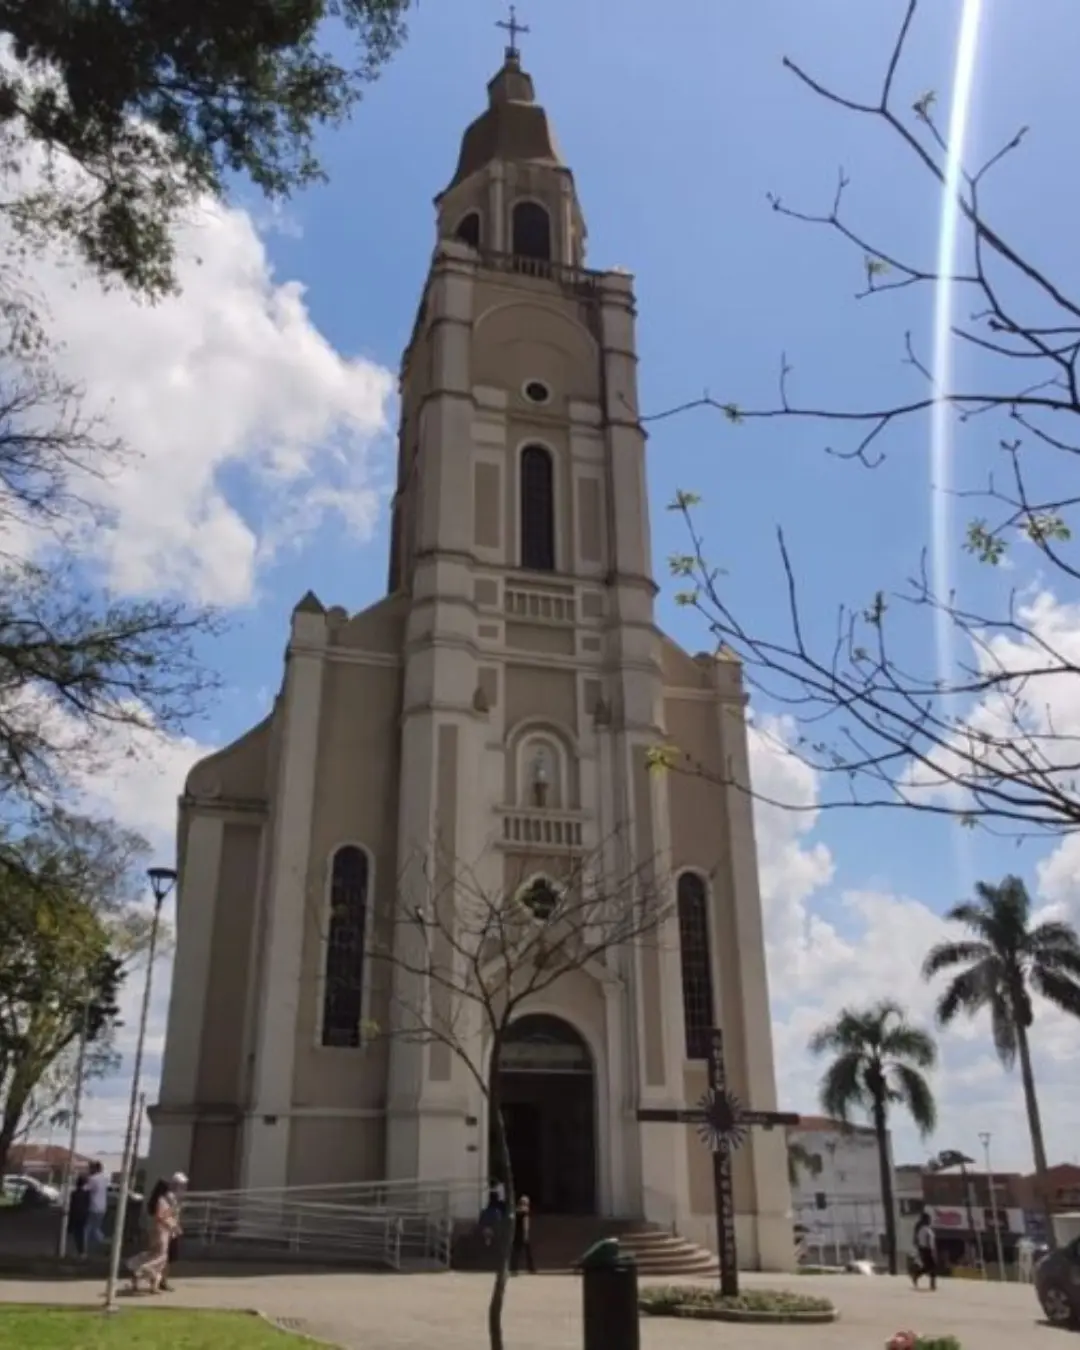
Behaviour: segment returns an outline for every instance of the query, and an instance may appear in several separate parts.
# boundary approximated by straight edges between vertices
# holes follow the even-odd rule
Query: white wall
[[[879,1254],[879,1236],[885,1229],[876,1140],[870,1133],[814,1130],[791,1130],[788,1138],[802,1146],[813,1158],[820,1159],[820,1170],[816,1175],[800,1166],[792,1197],[794,1223],[808,1229],[806,1244],[810,1254],[828,1261],[845,1259],[855,1251],[873,1256]],[[818,1202],[823,1195],[825,1204],[821,1209]],[[890,1167],[893,1153],[889,1143]]]

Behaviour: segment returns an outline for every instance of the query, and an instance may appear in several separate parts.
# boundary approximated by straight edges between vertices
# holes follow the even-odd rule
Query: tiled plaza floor
[[[883,1350],[886,1339],[898,1329],[957,1336],[966,1350],[1080,1350],[1080,1338],[1044,1326],[1031,1287],[945,1280],[936,1294],[914,1292],[905,1279],[844,1276],[782,1278],[748,1274],[745,1285],[785,1286],[829,1297],[841,1309],[841,1321],[821,1327],[752,1327],[646,1318],[642,1325],[642,1350],[791,1350]],[[484,1350],[489,1276],[463,1274],[425,1275],[288,1274],[262,1278],[244,1274],[184,1279],[177,1270],[177,1292],[152,1300],[155,1305],[255,1309],[348,1350]],[[540,1276],[515,1279],[509,1291],[505,1319],[507,1350],[581,1350],[580,1282],[572,1277]],[[59,1283],[0,1281],[0,1302],[95,1303],[101,1299],[101,1280]]]

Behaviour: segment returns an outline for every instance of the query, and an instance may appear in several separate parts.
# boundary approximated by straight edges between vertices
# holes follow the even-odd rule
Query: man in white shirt
[[[105,1242],[104,1228],[108,1204],[108,1180],[99,1161],[95,1161],[90,1164],[87,1188],[89,1195],[89,1208],[86,1229],[86,1249],[88,1253],[94,1250],[95,1246]]]

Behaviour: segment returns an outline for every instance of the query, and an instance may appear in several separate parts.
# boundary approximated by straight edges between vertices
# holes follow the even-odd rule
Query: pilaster
[[[256,1037],[252,1107],[245,1128],[241,1171],[243,1188],[279,1188],[288,1185],[288,1158],[299,999],[304,995],[302,966],[305,928],[309,908],[307,883],[318,752],[327,625],[325,613],[301,609],[294,611],[284,700],[281,754],[266,907],[266,939],[260,985],[260,1006]]]
[[[185,1106],[195,1102],[209,970],[211,945],[218,900],[218,889],[224,833],[223,817],[191,807],[188,825],[184,869],[177,890],[177,910],[183,919],[177,925],[177,940],[167,1028],[167,1049],[162,1068],[161,1099],[166,1105]]]
[[[651,587],[652,579],[650,531],[645,466],[645,436],[640,423],[637,405],[637,366],[633,280],[628,274],[606,273],[601,282],[601,327],[606,397],[605,416],[608,444],[612,535],[613,571],[620,578],[632,578]]]

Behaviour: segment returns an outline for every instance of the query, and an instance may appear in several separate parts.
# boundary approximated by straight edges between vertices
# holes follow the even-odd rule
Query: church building
[[[615,853],[649,867],[664,900],[658,936],[637,938],[551,983],[512,1026],[499,1065],[514,1174],[538,1211],[653,1220],[715,1250],[713,1166],[694,1125],[638,1121],[639,1110],[689,1107],[705,1092],[710,1027],[724,1028],[729,1090],[756,1112],[777,1108],[741,669],[728,653],[689,656],[656,627],[644,434],[639,418],[633,277],[586,266],[586,225],[576,187],[514,43],[488,87],[488,106],[464,133],[456,171],[436,202],[435,245],[400,377],[400,428],[386,596],[356,614],[307,594],[294,609],[280,690],[268,718],[191,770],[179,805],[177,942],[160,1095],[152,1114],[151,1172],[186,1171],[196,1191],[301,1187],[396,1179],[453,1182],[474,1215],[493,1171],[485,1096],[451,1045],[391,1035],[393,990],[376,972],[379,933],[393,927],[410,866],[451,853],[491,895],[556,884],[569,860],[597,857],[601,890]],[[752,1129],[734,1156],[735,1227],[744,1268],[790,1269],[793,1244],[784,1132]],[[671,744],[690,747],[712,772],[697,776],[650,767],[649,750]]]

